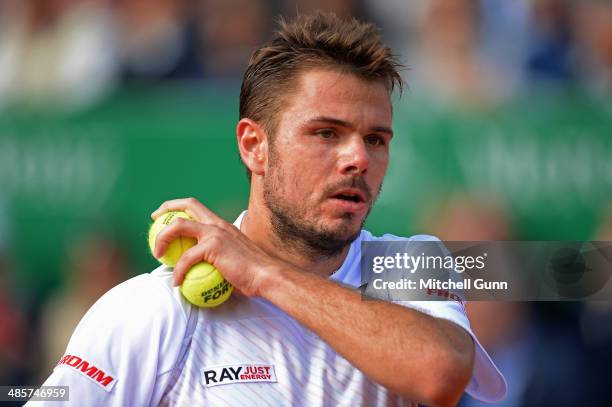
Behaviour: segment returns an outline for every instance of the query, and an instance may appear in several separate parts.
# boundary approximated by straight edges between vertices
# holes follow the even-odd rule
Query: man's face
[[[392,109],[387,89],[381,82],[367,82],[351,74],[331,70],[311,69],[298,75],[296,90],[289,95],[279,115],[273,140],[269,145],[269,154],[264,181],[264,200],[271,213],[271,222],[278,236],[289,241],[298,241],[316,254],[332,255],[339,252],[357,237],[380,190],[389,160],[389,145],[391,138]]]

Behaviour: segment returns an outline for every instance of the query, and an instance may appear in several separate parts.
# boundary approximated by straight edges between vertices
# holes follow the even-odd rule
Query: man
[[[390,93],[401,81],[389,49],[382,44],[374,26],[353,21],[345,22],[325,13],[299,17],[291,23],[283,23],[274,38],[254,54],[243,78],[237,136],[239,154],[248,170],[251,185],[248,209],[231,226],[193,198],[167,201],[153,213],[153,219],[168,210],[186,210],[195,220],[178,219],[159,234],[154,255],[159,256],[178,235],[196,237],[199,243],[184,254],[173,271],[165,266],[115,287],[99,300],[80,322],[63,357],[45,385],[70,385],[70,400],[76,405],[269,405],[280,406],[357,405],[370,406],[422,404],[434,406],[454,405],[468,384],[468,393],[485,400],[496,400],[505,394],[505,382],[471,332],[462,306],[455,302],[401,303],[363,301],[358,291],[361,241],[380,240],[361,228],[381,188],[389,159],[392,113]],[[198,309],[188,304],[176,288],[191,265],[203,261],[213,263],[239,292],[217,309]],[[382,240],[399,240],[395,236],[385,235]],[[421,236],[413,240],[434,240]]]

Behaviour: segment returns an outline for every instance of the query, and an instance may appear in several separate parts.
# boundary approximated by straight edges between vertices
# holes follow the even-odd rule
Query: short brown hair
[[[391,93],[396,86],[401,90],[403,83],[398,72],[401,66],[389,47],[383,44],[379,31],[373,24],[361,22],[355,19],[343,20],[332,13],[317,12],[309,15],[301,15],[289,22],[281,17],[279,21],[279,28],[270,40],[252,54],[244,75],[240,93],[239,118],[249,118],[261,124],[269,136],[273,136],[276,126],[277,113],[280,109],[282,97],[291,91],[291,84],[297,73],[312,67],[326,67],[347,71],[365,80],[382,81]],[[247,174],[250,180],[250,172],[247,167]]]

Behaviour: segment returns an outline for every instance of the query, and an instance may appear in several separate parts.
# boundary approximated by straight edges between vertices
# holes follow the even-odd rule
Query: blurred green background
[[[137,272],[147,272],[157,264],[148,253],[145,238],[150,213],[166,199],[195,196],[227,220],[233,220],[247,205],[248,183],[238,157],[235,139],[238,88],[176,85],[157,89],[124,90],[94,109],[75,115],[10,111],[0,115],[0,188],[8,216],[11,240],[7,243],[15,252],[18,284],[29,302],[40,302],[60,281],[62,268],[74,242],[86,229],[110,229],[133,256]],[[427,232],[424,220],[444,202],[458,194],[494,195],[506,211],[513,230],[512,238],[532,240],[580,240],[592,238],[612,193],[612,119],[604,109],[577,93],[567,98],[533,97],[526,103],[518,101],[501,109],[482,111],[450,111],[408,92],[395,101],[395,134],[389,171],[380,198],[366,225],[372,232],[405,235]]]

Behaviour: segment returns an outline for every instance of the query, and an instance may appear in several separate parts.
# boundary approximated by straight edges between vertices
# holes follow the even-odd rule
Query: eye
[[[329,139],[335,136],[336,134],[336,132],[332,129],[322,129],[317,131],[314,133],[324,139]]]
[[[365,139],[366,143],[371,145],[378,146],[383,146],[386,144],[386,140],[381,136],[376,134],[372,134],[365,137]]]
[[[318,136],[325,139],[329,139],[335,136],[336,134],[336,132],[334,130],[330,129],[320,129],[322,130],[318,130],[314,133]]]

